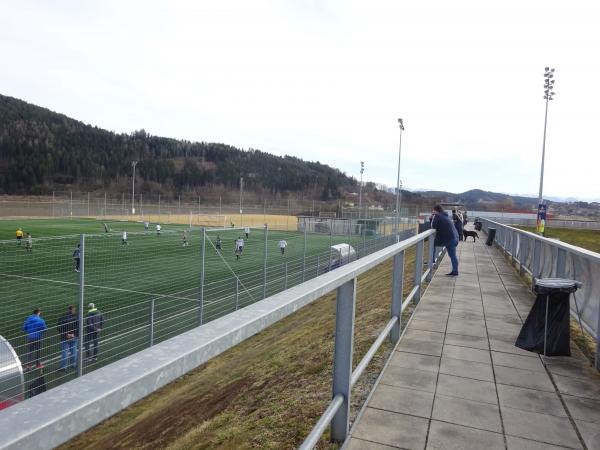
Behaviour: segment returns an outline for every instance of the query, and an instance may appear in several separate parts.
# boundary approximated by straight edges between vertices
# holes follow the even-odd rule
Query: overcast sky
[[[112,1],[0,1],[0,93],[29,101],[97,126],[124,133],[143,128],[151,134],[198,141],[214,141],[327,163],[359,178],[360,160],[365,161],[365,179],[395,187],[399,136],[397,118],[404,118],[401,176],[404,186],[461,192],[473,188],[510,193],[538,194],[544,118],[543,75],[545,65],[556,67],[556,95],[549,108],[544,193],[550,196],[600,198],[598,131],[600,120],[600,91],[596,85],[600,72],[600,2],[558,1],[329,1]]]

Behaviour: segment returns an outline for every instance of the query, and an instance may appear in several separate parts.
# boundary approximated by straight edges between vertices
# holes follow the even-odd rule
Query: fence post
[[[87,217],[90,217],[90,194],[91,193],[87,192]]]
[[[70,215],[71,219],[73,215],[73,194],[71,190],[70,192]]]
[[[150,304],[150,334],[149,343],[150,347],[153,346],[154,342],[154,326],[155,306],[155,300],[153,297]]]
[[[83,353],[84,325],[84,297],[85,275],[85,234],[80,234],[80,255],[79,292],[78,329],[78,337],[79,337],[77,345],[78,349],[77,374],[78,377],[82,376],[83,372]]]
[[[320,262],[320,255],[317,255],[316,273],[317,278],[319,276]]]
[[[235,281],[236,280],[235,294],[236,298],[235,310],[237,311],[239,307],[239,279],[236,275]]]
[[[414,285],[418,287],[414,297],[414,302],[417,303],[420,301],[421,295],[421,290],[423,267],[423,261],[424,241],[420,240],[416,245],[415,273],[414,281]]]
[[[285,267],[284,284],[284,290],[287,289],[288,279],[288,264],[289,263],[285,262]]]
[[[332,260],[332,236],[333,228],[334,224],[333,219],[330,218],[330,234],[329,253],[329,261],[328,272],[331,268]]]
[[[391,316],[399,318],[391,330],[390,335],[391,342],[394,344],[399,341],[402,328],[401,319],[402,310],[403,292],[404,270],[405,251],[403,251],[394,256],[393,268],[392,293]]]
[[[55,193],[53,190],[52,195],[52,217],[56,216],[55,215],[55,209],[54,211],[55,205],[54,207],[55,201]]]
[[[366,250],[366,223],[363,223],[362,227],[363,235],[363,246],[362,253],[365,254]]]
[[[201,326],[203,324],[204,308],[204,287],[205,265],[205,252],[206,228],[202,226],[202,233],[201,256],[200,284],[200,294],[199,302],[200,300],[199,313],[199,320]]]
[[[331,422],[331,441],[343,442],[347,437],[349,425],[349,418],[351,387],[352,359],[353,347],[354,323],[356,296],[356,277],[337,288],[336,313],[335,343],[333,369],[333,382],[332,397],[341,394],[344,398],[343,404],[334,416]]]
[[[307,237],[306,222],[304,225],[304,235],[303,256],[302,277],[302,282],[306,281],[305,280],[306,262],[307,241]]]
[[[429,272],[426,279],[428,283],[429,282],[430,282],[433,276],[433,271],[434,265],[433,263],[435,248],[434,242],[435,238],[435,234],[432,235],[428,237],[428,248],[427,263]]]
[[[267,268],[268,246],[268,225],[264,223],[264,250],[263,273],[263,299],[266,298],[267,294]]]
[[[107,193],[105,190],[104,195],[104,217],[106,217],[107,213]]]
[[[161,208],[161,196],[159,192],[158,197],[158,213],[159,219],[158,219],[160,222]]]

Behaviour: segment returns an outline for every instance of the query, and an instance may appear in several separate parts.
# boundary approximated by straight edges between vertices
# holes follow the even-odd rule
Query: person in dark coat
[[[33,310],[33,314],[27,317],[23,324],[22,329],[27,334],[28,352],[26,356],[27,361],[25,369],[28,370],[32,369],[34,364],[39,368],[43,367],[41,359],[41,350],[43,334],[46,332],[47,328],[45,321],[41,317],[41,310],[37,308]]]
[[[76,309],[74,305],[69,305],[67,309],[67,313],[58,320],[57,331],[60,336],[60,346],[61,350],[60,367],[61,370],[66,371],[69,367],[76,368],[77,366],[78,339],[79,335],[79,319],[76,313]]]
[[[446,212],[440,205],[436,205],[433,209],[433,213],[432,228],[436,230],[436,234],[434,244],[436,246],[445,246],[452,264],[452,271],[445,275],[450,276],[458,276],[458,259],[456,253],[456,248],[458,244],[458,234],[456,228]]]
[[[463,220],[461,216],[455,211],[457,210],[452,210],[452,218],[453,222],[458,234],[458,240],[461,241],[463,240]]]
[[[100,334],[104,326],[104,319],[103,314],[95,307],[97,306],[93,303],[88,304],[89,310],[85,319],[86,323],[86,331],[84,343],[87,361],[96,361],[98,356]]]

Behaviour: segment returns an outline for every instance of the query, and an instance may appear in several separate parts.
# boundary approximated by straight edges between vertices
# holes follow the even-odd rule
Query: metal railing
[[[433,275],[433,242],[435,231],[430,230],[402,241],[258,302],[127,357],[0,412],[0,429],[13,431],[0,434],[0,448],[53,448],[90,428],[172,381],[336,289],[337,299],[332,402],[303,445],[305,449],[317,441],[327,426],[331,424],[331,439],[337,441],[344,441],[348,435],[351,389],[363,372],[377,350],[389,334],[393,343],[397,343],[401,333],[401,314],[411,301],[419,302],[422,284]],[[363,359],[352,373],[353,340],[357,277],[393,257],[391,317],[381,333]],[[404,263],[406,250],[416,247],[415,286],[407,297],[403,298]],[[425,271],[423,258],[426,239],[429,247]]]
[[[533,286],[535,279],[553,277],[575,279],[584,285],[572,296],[570,312],[577,319],[585,330],[596,340],[596,355],[595,359],[596,369],[600,370],[600,270],[600,254],[553,239],[546,238],[529,232],[486,219],[481,219],[484,232],[488,233],[489,228],[496,228],[496,243],[510,259],[513,265],[518,264],[521,275],[530,274]]]

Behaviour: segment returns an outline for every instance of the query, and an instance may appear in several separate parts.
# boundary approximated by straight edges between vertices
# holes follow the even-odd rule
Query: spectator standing
[[[458,261],[456,253],[456,248],[458,244],[458,234],[456,228],[446,212],[440,205],[436,205],[433,210],[432,228],[436,230],[436,234],[434,244],[436,246],[445,246],[452,264],[452,271],[445,275],[450,276],[458,276]]]
[[[61,351],[60,370],[65,371],[70,367],[75,368],[77,367],[77,358],[79,329],[79,319],[76,313],[76,309],[74,305],[69,305],[67,308],[67,313],[58,320],[57,331],[60,335],[61,343],[60,341]]]
[[[31,315],[27,317],[23,324],[22,329],[26,334],[27,337],[28,347],[26,370],[32,369],[34,364],[39,368],[43,367],[41,360],[41,342],[43,335],[47,329],[46,323],[41,317],[41,310],[36,307]]]
[[[97,361],[100,334],[104,326],[104,319],[103,315],[96,307],[94,303],[89,303],[88,307],[89,309],[85,320],[86,326],[86,332],[84,342],[87,361]]]
[[[458,240],[461,241],[463,240],[463,219],[460,213],[455,210],[452,210],[452,220],[458,234]]]

